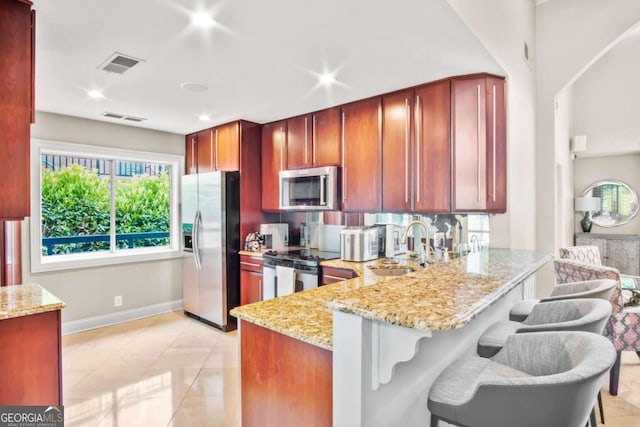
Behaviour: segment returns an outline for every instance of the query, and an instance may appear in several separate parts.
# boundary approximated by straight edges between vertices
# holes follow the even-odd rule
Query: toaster
[[[385,241],[386,235],[384,227],[376,226],[350,226],[341,230],[340,235],[341,239],[340,244],[341,259],[345,261],[361,262],[376,259],[385,254]]]

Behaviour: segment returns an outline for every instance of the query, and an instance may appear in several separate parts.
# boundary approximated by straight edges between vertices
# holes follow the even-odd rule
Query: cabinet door
[[[486,161],[487,167],[487,204],[486,211],[493,213],[506,213],[506,195],[507,191],[506,180],[506,172],[507,168],[506,155],[506,124],[505,101],[505,80],[492,77],[486,77],[486,103],[487,157]]]
[[[606,265],[618,269],[621,274],[640,275],[640,242],[636,240],[608,239],[607,242]]]
[[[32,65],[33,56],[32,35],[32,16],[30,3],[17,1],[0,1],[0,50],[2,57],[0,64],[0,128],[2,151],[2,166],[0,170],[0,219],[20,219],[30,215],[30,165],[29,161],[30,143],[30,125],[32,117],[32,98],[33,94],[32,79],[33,74]]]
[[[304,115],[287,120],[287,169],[293,169],[308,168],[312,166],[313,149],[312,148],[312,115]]]
[[[214,134],[211,128],[197,133],[197,150],[196,154],[197,162],[197,172],[200,173],[210,172],[215,170],[215,160]]]
[[[414,211],[419,212],[450,212],[451,174],[450,108],[450,80],[443,81],[418,87],[415,90],[415,148],[414,163],[415,167],[414,178],[415,182]]]
[[[412,169],[411,165],[412,161],[412,119],[411,110],[413,106],[413,100],[414,96],[413,89],[403,91],[382,96],[383,120],[383,132],[382,179],[382,211],[387,212],[410,212],[412,208]]]
[[[340,124],[340,107],[334,107],[314,113],[312,119],[312,162],[314,166],[327,166],[340,165],[341,157]]]
[[[342,211],[375,212],[381,210],[381,182],[382,154],[381,131],[381,97],[374,97],[342,106],[342,145],[343,149],[342,170]]]
[[[262,301],[262,281],[263,275],[252,271],[241,269],[240,274],[241,289],[240,296],[240,304],[243,305],[252,303]]]
[[[186,135],[185,142],[185,174],[193,174],[197,173],[197,133]]]
[[[233,122],[215,128],[214,145],[216,149],[215,158],[215,169],[223,171],[237,171],[240,169],[239,154],[239,122]]]
[[[484,211],[486,207],[486,126],[485,78],[467,78],[453,79],[451,84],[453,160],[453,211],[463,212]]]
[[[286,169],[286,121],[280,121],[264,125],[262,129],[262,209],[268,211],[275,211],[279,210],[279,171]]]

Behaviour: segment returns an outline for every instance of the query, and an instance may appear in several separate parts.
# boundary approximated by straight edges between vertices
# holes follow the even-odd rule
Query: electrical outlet
[[[114,307],[118,307],[122,306],[123,302],[122,296],[115,296],[114,299]]]

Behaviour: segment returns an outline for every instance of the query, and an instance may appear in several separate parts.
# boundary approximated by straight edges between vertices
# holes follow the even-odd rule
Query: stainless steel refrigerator
[[[183,300],[185,313],[224,331],[236,329],[235,319],[228,314],[230,310],[239,305],[240,298],[239,265],[239,249],[240,245],[239,226],[239,172],[217,172],[187,175],[182,177],[181,188],[182,192],[181,217],[183,232]]]

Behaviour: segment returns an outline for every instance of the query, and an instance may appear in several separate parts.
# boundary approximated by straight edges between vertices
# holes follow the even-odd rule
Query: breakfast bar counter
[[[280,425],[352,426],[425,425],[428,419],[426,397],[433,381],[446,366],[461,355],[475,350],[476,338],[493,322],[506,318],[510,307],[522,298],[535,296],[535,272],[553,258],[548,254],[534,251],[503,249],[490,249],[445,262],[434,264],[422,269],[411,260],[401,258],[398,264],[385,264],[380,260],[363,263],[351,263],[338,260],[322,261],[322,266],[353,269],[359,277],[282,297],[234,308],[231,314],[239,318],[243,427],[273,423]],[[401,276],[375,275],[376,269],[405,267],[415,271]]]

